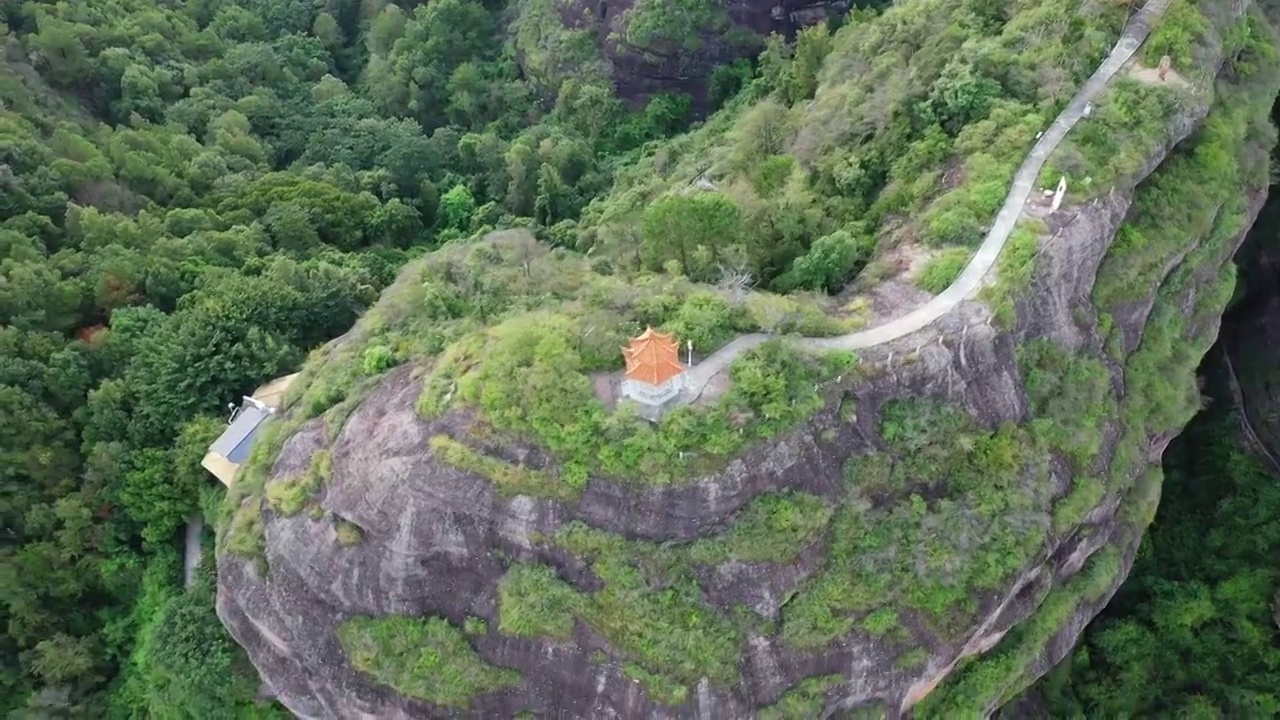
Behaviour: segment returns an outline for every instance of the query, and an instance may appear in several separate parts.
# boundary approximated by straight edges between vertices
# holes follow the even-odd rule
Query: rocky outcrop
[[[695,99],[695,109],[705,110],[711,72],[716,68],[743,57],[754,57],[764,48],[764,39],[773,32],[790,38],[798,29],[844,14],[855,4],[850,0],[697,0],[681,3],[658,0],[571,0],[549,3],[545,0],[522,0],[514,5],[513,46],[527,74],[550,93],[556,91],[563,80],[601,74],[610,78],[620,98],[639,103],[658,92],[686,93]],[[586,62],[581,42],[593,43],[599,61]],[[575,61],[568,64],[544,57],[550,54],[560,58],[575,57]],[[583,65],[590,65],[590,72],[583,73]]]
[[[1140,299],[1116,308],[1095,308],[1091,292],[1121,224],[1129,220],[1136,185],[1203,121],[1211,98],[1203,95],[1180,116],[1141,172],[1102,197],[1067,211],[1042,240],[1031,280],[1015,292],[1016,321],[1006,328],[982,302],[966,302],[918,333],[859,352],[860,369],[822,386],[823,408],[804,422],[688,482],[657,485],[595,475],[573,499],[501,494],[489,479],[444,460],[431,438],[481,435],[485,423],[465,407],[427,418],[417,409],[425,368],[406,364],[382,376],[335,433],[324,417],[306,421],[288,438],[269,469],[270,483],[302,475],[326,452],[333,470],[312,496],[313,512],[290,515],[264,510],[264,564],[223,551],[219,559],[218,613],[281,702],[303,717],[510,717],[522,711],[552,717],[740,718],[777,702],[818,676],[837,676],[810,704],[815,716],[874,706],[893,718],[916,706],[925,714],[989,713],[1060,659],[1123,579],[1159,496],[1158,461],[1169,436],[1165,423],[1134,429],[1144,391],[1129,371],[1134,357],[1151,351],[1170,314],[1187,318],[1180,341],[1205,349],[1217,333],[1218,314],[1205,312],[1200,299],[1213,296],[1244,230],[1210,240],[1210,232],[1189,235]],[[778,628],[782,608],[831,564],[832,530],[784,562],[707,561],[694,563],[696,585],[706,603],[726,615],[744,607],[736,683],[702,681],[663,701],[635,676],[614,629],[578,619],[567,637],[515,635],[501,629],[499,586],[511,567],[521,563],[544,564],[577,593],[597,593],[608,584],[586,557],[548,539],[572,522],[655,547],[682,548],[699,539],[722,537],[759,497],[782,490],[801,491],[835,507],[849,501],[848,464],[890,447],[883,418],[889,402],[909,397],[960,409],[986,429],[1030,425],[1034,411],[1024,350],[1038,341],[1103,367],[1115,409],[1099,423],[1099,449],[1079,468],[1055,451],[1013,485],[1027,496],[1017,525],[1034,528],[1040,541],[1026,561],[997,585],[975,589],[966,609],[944,624],[924,621],[913,607],[895,608],[910,646],[896,636],[854,628],[818,650],[787,642]],[[340,626],[358,616],[439,617],[468,632],[466,642],[485,664],[519,671],[519,680],[470,697],[464,711],[417,699],[359,670],[338,636]],[[481,436],[475,440],[505,463],[556,472],[556,460],[525,441]],[[1055,512],[1086,474],[1109,480],[1088,505],[1071,515]],[[993,656],[1004,662],[978,685],[967,672]],[[1196,358],[1177,358],[1177,371],[1189,382]],[[1261,192],[1246,203],[1244,228],[1261,207]],[[359,542],[344,541],[342,532],[358,526]]]

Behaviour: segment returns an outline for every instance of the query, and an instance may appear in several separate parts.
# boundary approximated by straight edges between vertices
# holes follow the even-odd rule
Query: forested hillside
[[[561,475],[519,472],[447,435],[432,435],[431,451],[514,484],[527,495],[580,496],[596,464],[658,485],[728,458],[822,406],[818,385],[842,370],[772,345],[738,366],[722,405],[652,431],[635,416],[600,413],[588,374],[616,369],[621,339],[645,325],[661,326],[708,353],[747,331],[835,335],[870,323],[870,300],[843,295],[901,276],[907,294],[929,297],[950,285],[982,239],[1026,151],[1108,53],[1139,2],[1038,0],[868,0],[791,38],[753,35],[712,0],[649,0],[601,4],[598,21],[571,16],[586,6],[542,0],[190,0],[0,0],[0,501],[0,713],[17,717],[255,717],[285,712],[257,698],[260,678],[214,615],[212,567],[183,589],[178,532],[188,517],[221,518],[225,548],[246,564],[264,555],[264,521],[300,513],[321,478],[309,472],[265,502],[266,462],[229,501],[198,463],[239,395],[312,359],[290,413],[258,447],[267,458],[307,419],[342,424],[393,366],[434,362],[417,408],[426,417],[467,401],[568,460]],[[1135,72],[1170,54],[1182,85],[1121,77],[1100,98],[1092,122],[1052,156],[1045,174],[1083,179],[1068,201],[1083,201],[1136,177],[1198,100],[1187,87],[1211,88],[1220,65],[1229,99],[1197,146],[1196,165],[1177,166],[1177,204],[1199,215],[1243,217],[1242,193],[1255,175],[1251,150],[1272,136],[1252,114],[1276,56],[1264,21],[1233,15],[1227,3],[1178,0],[1151,35]],[[849,530],[832,549],[833,564],[788,611],[789,643],[824,649],[852,631],[904,637],[892,608],[855,618],[894,593],[915,592],[918,609],[943,617],[1025,564],[1034,543],[1001,531],[979,550],[964,533],[935,533],[936,548],[912,534],[934,520],[998,526],[1023,499],[988,478],[1010,484],[1029,444],[926,405],[887,420],[889,449],[927,464],[930,432],[956,438],[947,460],[910,471],[963,493],[931,508],[895,473],[875,527],[947,566],[930,586],[908,562],[854,585],[842,559],[881,536]],[[633,658],[625,671],[664,701],[683,702],[703,676],[737,677],[739,629],[707,605],[691,573],[658,594],[628,564],[646,559],[640,541],[598,547],[578,536],[625,592],[573,608],[612,629]],[[705,94],[617,92],[628,52],[659,68],[664,55],[706,49]],[[856,527],[848,514],[790,512],[790,499],[746,516],[768,540],[810,541],[826,525]],[[1159,259],[1179,238],[1165,217],[1148,228],[1127,248]],[[362,653],[366,675],[396,676],[407,653]],[[1072,527],[1105,492],[1096,480],[1063,512]],[[410,259],[430,253],[380,307],[364,313]],[[344,639],[356,649],[381,638],[358,620]],[[1112,272],[1114,286],[1150,292],[1152,278]],[[514,232],[491,242],[465,242],[505,227],[529,227],[542,245]],[[510,674],[496,673],[441,682],[500,686]],[[1020,229],[1010,246],[1034,249],[1039,222]],[[538,571],[514,571],[539,609]],[[698,557],[725,560],[739,545],[706,544]],[[464,632],[439,622],[415,628],[451,640]],[[995,314],[1002,325],[1016,312],[1007,286]],[[921,646],[899,665],[904,674],[929,659]],[[791,545],[763,543],[756,556],[786,555]],[[321,349],[363,317],[345,346]],[[343,545],[359,545],[361,529],[348,522]],[[853,403],[840,406],[841,422],[858,420]],[[619,27],[598,27],[609,4]],[[703,47],[717,33],[729,55]],[[665,84],[685,89],[683,66]]]
[[[501,29],[502,3],[444,0],[406,9],[376,1],[215,0],[178,4],[139,0],[4,1],[0,17],[7,27],[0,63],[0,517],[1,713],[74,711],[90,717],[236,714],[257,689],[256,675],[228,682],[239,652],[216,621],[209,582],[182,594],[177,532],[184,519],[216,506],[217,496],[198,460],[221,427],[224,406],[269,377],[296,369],[311,348],[345,331],[409,256],[495,224],[569,220],[607,185],[617,156],[685,125],[690,103],[684,96],[660,96],[632,112],[622,106],[605,78],[592,83],[569,80],[548,92],[519,74]]]

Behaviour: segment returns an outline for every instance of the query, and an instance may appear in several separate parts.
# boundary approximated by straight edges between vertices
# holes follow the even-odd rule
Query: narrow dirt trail
[[[796,341],[803,347],[820,350],[855,350],[891,342],[922,329],[951,311],[962,302],[975,296],[983,286],[1016,225],[1044,164],[1075,125],[1084,117],[1086,109],[1106,88],[1110,81],[1134,55],[1171,4],[1173,0],[1149,0],[1132,18],[1107,57],[1030,150],[1017,172],[1005,201],[983,242],[959,277],[944,291],[913,311],[875,327],[835,337],[801,338]],[[741,335],[687,372],[686,393],[689,398],[696,400],[713,376],[727,368],[739,355],[773,337],[767,333]]]

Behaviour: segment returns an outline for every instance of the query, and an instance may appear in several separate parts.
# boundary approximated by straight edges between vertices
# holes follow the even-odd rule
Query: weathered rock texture
[[[1140,472],[1158,462],[1168,436],[1122,439],[1118,417],[1111,422],[1094,470],[1105,476],[1125,441],[1140,459],[1126,483],[1111,490],[1077,526],[1049,535],[1039,555],[1005,587],[977,599],[977,618],[960,636],[932,641],[924,664],[904,670],[890,645],[855,632],[822,652],[796,651],[773,634],[749,633],[742,648],[741,683],[731,689],[701,682],[680,707],[656,704],[613,662],[599,663],[597,651],[617,660],[616,649],[581,622],[568,642],[508,637],[497,630],[497,584],[511,561],[545,562],[584,592],[599,582],[581,562],[536,540],[572,520],[635,538],[682,542],[722,531],[749,501],[764,492],[792,488],[833,500],[840,495],[845,459],[881,447],[876,418],[888,399],[928,397],[962,408],[987,427],[1026,420],[1028,402],[1015,351],[1027,341],[1042,337],[1107,362],[1120,403],[1127,397],[1123,365],[1104,350],[1105,337],[1090,299],[1095,277],[1133,198],[1136,176],[1104,197],[1070,210],[1042,247],[1031,286],[1019,296],[1016,326],[999,329],[985,305],[967,302],[919,334],[859,354],[868,374],[825,387],[826,408],[801,427],[752,449],[720,471],[689,484],[655,487],[595,478],[575,503],[497,495],[488,480],[438,461],[427,443],[434,434],[465,435],[472,418],[455,411],[428,422],[414,410],[421,387],[418,368],[402,367],[387,374],[330,443],[321,419],[311,421],[289,439],[271,471],[274,477],[301,474],[322,447],[332,452],[333,477],[316,496],[326,518],[266,516],[266,575],[253,563],[224,553],[219,562],[218,613],[278,698],[293,712],[308,717],[430,717],[448,714],[441,708],[405,697],[352,668],[336,637],[337,626],[359,615],[439,615],[460,626],[468,615],[488,619],[488,632],[469,638],[480,656],[493,665],[515,668],[524,675],[520,686],[476,697],[466,716],[507,718],[522,710],[549,717],[746,718],[810,676],[838,674],[845,680],[826,695],[826,712],[880,704],[894,717],[924,698],[965,659],[989,651],[1078,574],[1101,548],[1118,549],[1119,567],[1104,589],[1075,604],[1018,679],[1032,680],[1061,659],[1125,576],[1160,489]],[[709,602],[724,608],[740,603],[774,619],[783,600],[821,565],[821,542],[787,566],[730,564],[701,571],[700,583]],[[1114,318],[1125,354],[1140,346],[1159,287]],[[1218,277],[1242,236],[1196,267],[1177,302],[1190,312],[1198,291]],[[1203,120],[1211,98],[1202,95],[1172,127],[1168,142],[1152,151],[1144,176]],[[365,536],[354,548],[337,543],[333,516],[357,524]],[[1067,494],[1073,480],[1068,464],[1055,462],[1050,475],[1055,498]],[[506,460],[538,467],[547,461],[538,450],[505,446]],[[1211,338],[1217,333],[1217,316],[1194,320],[1187,329],[1189,338]],[[840,413],[841,399],[853,399],[856,418]],[[1250,199],[1250,219],[1262,204],[1259,193]],[[1021,691],[1011,683],[997,698]],[[993,712],[995,700],[975,711]]]

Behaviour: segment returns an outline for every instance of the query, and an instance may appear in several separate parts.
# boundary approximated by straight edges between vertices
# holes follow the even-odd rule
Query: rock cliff
[[[684,92],[693,97],[699,107],[705,107],[712,70],[737,59],[757,56],[771,32],[790,37],[799,29],[846,13],[853,5],[881,5],[885,3],[842,0],[568,0],[522,0],[514,5],[512,45],[526,73],[553,94],[565,79],[597,76],[609,78],[621,98],[638,102],[657,92]]]
[[[1273,198],[1255,225],[1251,245],[1242,248],[1239,262],[1249,270],[1242,278],[1245,288],[1236,305],[1231,308],[1221,345],[1225,355],[1228,387],[1246,421],[1245,438],[1280,471],[1280,204]]]
[[[550,716],[555,717],[812,717],[846,713],[961,715],[991,713],[1058,661],[1123,579],[1159,499],[1159,454],[1198,406],[1195,365],[1214,339],[1233,282],[1232,256],[1263,202],[1274,132],[1265,120],[1280,79],[1271,71],[1240,72],[1221,41],[1201,53],[1211,81],[1188,97],[1138,170],[1048,219],[1028,254],[1005,250],[991,291],[905,339],[860,351],[853,366],[807,360],[774,348],[752,367],[766,376],[774,361],[801,378],[762,401],[744,391],[677,417],[684,431],[704,439],[698,446],[663,445],[675,431],[619,430],[616,421],[528,407],[549,397],[574,410],[576,363],[543,364],[567,345],[596,343],[597,324],[567,325],[531,313],[464,337],[431,334],[441,306],[460,303],[469,262],[518,285],[552,277],[551,296],[622,304],[627,291],[600,278],[566,280],[574,260],[511,232],[489,239],[444,271],[431,259],[411,266],[356,329],[313,357],[274,436],[263,438],[230,503],[234,513],[220,535],[218,612],[277,698],[304,717]],[[433,345],[430,359],[380,371],[372,341]],[[1199,174],[1219,171],[1220,156],[1232,159],[1215,195]],[[1254,29],[1272,32],[1256,13]]]

